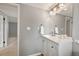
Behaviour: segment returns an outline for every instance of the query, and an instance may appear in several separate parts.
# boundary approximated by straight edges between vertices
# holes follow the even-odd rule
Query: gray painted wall
[[[17,18],[15,17],[8,16],[8,22],[9,26],[8,33],[9,31],[8,35],[9,33],[9,37],[17,37]]]
[[[59,28],[60,26],[60,30],[61,28],[65,29],[65,24],[64,16],[57,15],[55,16],[50,16],[49,17],[48,12],[42,10],[37,8],[32,7],[27,5],[22,5],[21,3],[20,8],[20,25],[19,23],[20,27],[20,40],[19,44],[20,42],[19,47],[20,50],[19,51],[20,55],[29,55],[40,52],[42,47],[42,41],[39,34],[38,29],[39,25],[42,24],[44,25],[45,29],[45,33],[47,34],[53,30],[54,26],[54,24],[57,24]],[[25,28],[29,26],[30,28],[31,26],[31,30],[29,31]],[[61,33],[65,33],[65,30],[64,31]]]
[[[79,4],[73,4],[74,9],[73,12],[74,10],[73,17],[73,36],[72,36],[74,41],[77,40],[79,40]],[[78,44],[74,42],[73,45],[73,55],[78,55],[79,57],[79,42]]]
[[[9,22],[9,37],[17,37],[17,23],[11,22]]]

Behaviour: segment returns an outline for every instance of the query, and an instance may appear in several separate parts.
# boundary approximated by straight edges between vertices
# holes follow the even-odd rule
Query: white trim
[[[41,55],[40,51],[39,53],[36,53],[28,56],[37,56]]]
[[[19,56],[19,41],[20,37],[19,39],[20,35],[20,4],[17,5],[18,11],[17,20],[18,18],[17,23],[18,21],[17,26],[17,56]]]
[[[4,34],[5,38],[4,36],[5,40],[4,38],[5,42],[5,47],[9,46],[7,45],[8,35],[8,29],[9,29],[7,16],[5,16],[5,19],[4,28],[5,26],[4,31],[5,33]]]
[[[66,33],[66,22],[67,20],[65,16],[65,18],[65,35]]]

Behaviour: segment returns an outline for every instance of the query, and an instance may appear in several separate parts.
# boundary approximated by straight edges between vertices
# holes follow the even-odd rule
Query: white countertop
[[[65,42],[72,41],[72,37],[68,37],[65,35],[58,35],[54,36],[48,35],[42,35],[42,37],[49,39],[49,40],[54,42],[57,43]]]

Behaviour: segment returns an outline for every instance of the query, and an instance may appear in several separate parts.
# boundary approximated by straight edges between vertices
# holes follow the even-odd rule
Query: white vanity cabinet
[[[59,38],[59,41],[58,38],[55,38],[57,39],[47,36],[49,37],[44,36],[43,38],[42,36],[43,44],[42,49],[42,53],[46,56],[68,56],[72,55],[72,39],[71,38],[63,39],[60,40]],[[58,40],[57,42],[56,40],[57,40]]]
[[[43,38],[43,44],[42,53],[46,56],[57,56],[58,54],[58,45],[53,42],[52,42],[48,40],[45,39],[47,38]]]

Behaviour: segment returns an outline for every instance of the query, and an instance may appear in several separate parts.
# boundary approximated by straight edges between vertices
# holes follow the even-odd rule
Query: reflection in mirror
[[[57,25],[59,27],[59,34],[64,34],[70,37],[72,36],[72,21],[74,20],[72,19],[72,4],[69,4],[67,3],[67,4],[66,3],[65,4],[59,4],[59,5],[57,5],[57,7],[55,7],[51,10],[53,14],[53,12],[57,13],[55,15],[51,15],[55,17],[55,16],[57,17],[58,16],[62,19],[63,19],[63,20],[61,20],[61,22],[59,20],[56,19],[55,21],[57,20],[58,22],[60,22],[60,23],[57,24],[57,22],[56,23],[54,21],[55,25]],[[63,9],[60,8],[58,9],[57,7],[60,7],[60,5],[61,5]],[[57,8],[57,11],[53,11],[54,8]],[[58,10],[61,10],[61,11],[57,12]],[[63,24],[61,25],[61,22],[63,22]],[[54,18],[51,18],[54,19]],[[63,20],[65,20],[63,21]]]

